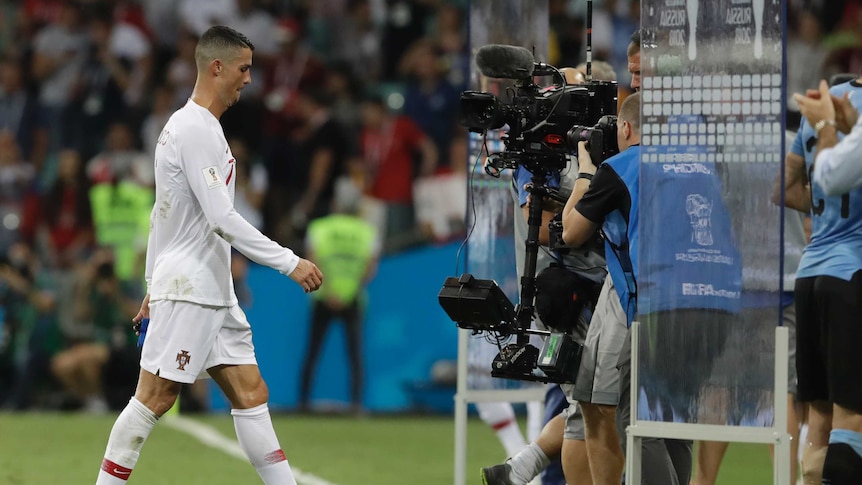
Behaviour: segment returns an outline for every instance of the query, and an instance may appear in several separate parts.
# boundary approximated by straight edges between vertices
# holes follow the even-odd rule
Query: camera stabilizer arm
[[[520,330],[525,331],[530,328],[535,309],[534,305],[536,290],[536,278],[540,231],[543,219],[543,211],[544,199],[548,194],[546,187],[546,174],[541,171],[535,171],[532,176],[531,184],[527,189],[531,196],[527,221],[528,229],[525,244],[525,251],[524,266],[520,284],[520,303],[515,309]],[[528,342],[529,336],[525,333],[518,335],[518,344],[522,345]]]

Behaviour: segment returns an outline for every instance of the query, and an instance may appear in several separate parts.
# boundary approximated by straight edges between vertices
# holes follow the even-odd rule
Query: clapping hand
[[[831,94],[831,98],[835,111],[836,128],[841,132],[848,135],[858,120],[858,113],[856,109],[850,101],[851,92],[846,92],[840,97]]]
[[[822,120],[832,120],[837,122],[836,117],[836,109],[829,91],[828,83],[824,80],[821,80],[818,90],[808,90],[805,95],[797,93],[792,96],[799,106],[802,114],[807,120],[809,124],[813,126]]]

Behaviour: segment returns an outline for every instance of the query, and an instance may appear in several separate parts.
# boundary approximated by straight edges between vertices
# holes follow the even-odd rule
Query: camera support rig
[[[532,174],[530,187],[531,201],[528,214],[523,274],[520,281],[520,301],[515,307],[493,280],[479,280],[466,273],[457,278],[453,277],[447,278],[438,296],[441,306],[459,327],[472,330],[474,335],[485,331],[502,337],[514,335],[517,340],[501,348],[491,365],[491,377],[541,382],[573,382],[580,358],[581,347],[566,334],[531,328],[535,311],[536,277],[540,231],[545,197],[552,195],[546,184],[549,173],[547,162],[524,164]],[[529,342],[530,335],[539,335],[545,337],[541,351]],[[534,372],[537,367],[542,373]]]
[[[477,51],[476,64],[486,77],[516,80],[510,103],[505,103],[489,92],[464,91],[461,96],[461,124],[471,132],[487,134],[488,130],[509,126],[504,141],[506,148],[503,152],[488,155],[486,173],[498,177],[502,169],[521,166],[532,172],[525,259],[520,285],[520,303],[515,307],[493,280],[480,280],[467,273],[446,279],[438,297],[439,303],[458,327],[471,330],[474,335],[483,332],[516,337],[516,341],[501,348],[492,365],[492,377],[545,382],[573,382],[580,361],[581,347],[568,334],[532,329],[531,325],[535,311],[539,238],[545,197],[559,197],[546,186],[548,174],[561,172],[568,165],[568,156],[580,141],[589,141],[596,153],[593,158],[610,153],[616,145],[613,133],[616,129],[617,83],[592,80],[591,30],[592,0],[587,0],[587,45],[586,84],[567,86],[564,76],[556,67],[536,62],[532,53],[521,47],[493,45],[484,46]],[[552,75],[560,83],[545,89],[533,83],[533,77]],[[545,337],[541,351],[528,342],[531,334]],[[544,374],[533,372],[538,367]]]
[[[581,347],[565,334],[530,328],[535,313],[536,279],[540,232],[543,219],[543,209],[545,197],[553,195],[546,184],[549,173],[546,167],[553,166],[547,162],[532,163],[528,161],[523,164],[532,173],[531,184],[527,189],[531,197],[528,211],[524,266],[520,284],[520,301],[515,310],[518,333],[516,337],[516,343],[505,346],[492,363],[492,376],[496,377],[545,382],[569,382],[573,380],[579,361]],[[528,341],[531,334],[545,337],[541,351]],[[533,372],[537,366],[545,375],[537,374]]]

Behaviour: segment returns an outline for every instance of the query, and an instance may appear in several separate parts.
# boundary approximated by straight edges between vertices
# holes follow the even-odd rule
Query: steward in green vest
[[[318,291],[311,294],[313,298],[328,300],[346,305],[360,297],[370,265],[376,258],[377,250],[376,228],[357,216],[345,214],[333,214],[312,221],[307,230],[307,245],[321,271],[328,270],[332,273],[326,273],[326,285],[322,285]]]
[[[308,410],[312,376],[326,332],[333,320],[340,319],[344,324],[351,375],[351,399],[354,410],[360,410],[362,403],[361,395],[363,376],[361,349],[361,327],[364,290],[374,271],[380,246],[375,227],[356,216],[342,213],[327,216],[313,220],[308,226],[307,241],[310,256],[326,276],[326,281],[317,292],[312,293],[313,307],[308,351],[303,366],[299,399],[300,410]]]
[[[113,250],[115,259],[114,263],[116,276],[125,284],[138,284],[143,277],[143,267],[149,228],[149,219],[154,203],[154,190],[128,181],[119,181],[114,183],[97,184],[91,188],[89,193],[93,215],[96,244]]]

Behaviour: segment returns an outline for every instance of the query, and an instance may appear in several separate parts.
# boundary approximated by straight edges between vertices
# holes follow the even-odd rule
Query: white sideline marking
[[[165,416],[161,420],[166,425],[174,429],[188,434],[204,444],[248,463],[248,459],[236,440],[226,437],[215,428],[209,425],[181,416]],[[291,469],[295,478],[300,485],[336,485],[310,473],[303,472],[291,464]]]

